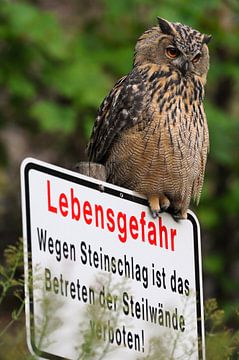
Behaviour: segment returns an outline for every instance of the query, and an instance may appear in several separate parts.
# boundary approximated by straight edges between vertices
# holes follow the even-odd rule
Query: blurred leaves
[[[5,2],[0,9],[0,56],[0,83],[3,87],[7,100],[6,117],[3,113],[3,121],[8,119],[9,107],[15,112],[21,111],[29,120],[35,119],[39,130],[45,132],[61,132],[66,135],[74,131],[77,126],[77,111],[82,113],[82,122],[85,114],[81,111],[82,107],[86,109],[96,108],[110,87],[112,82],[99,63],[95,62],[92,58],[93,53],[89,49],[84,37],[69,36],[60,25],[55,16],[49,13],[40,10],[28,3]],[[101,62],[105,61],[102,57]]]
[[[42,48],[48,54],[57,58],[61,58],[65,56],[66,52],[64,45],[64,41],[63,32],[55,17],[51,15],[40,11],[35,7],[23,2],[22,3],[16,2],[3,2],[1,5],[1,17],[7,21],[1,25],[1,33],[7,36],[16,37],[28,42],[30,46],[34,44]]]
[[[218,162],[222,164],[229,165],[233,165],[238,158],[238,144],[239,126],[239,122],[231,116],[224,111],[212,104],[208,103],[206,105],[206,113],[209,120],[210,143],[211,141],[210,152],[211,156]]]
[[[236,359],[238,358],[239,350],[239,331],[232,332],[234,331],[224,328],[225,321],[224,316],[224,311],[218,308],[218,305],[216,299],[209,299],[205,304],[205,312],[206,334],[206,358],[209,360],[215,360]],[[238,313],[235,315],[238,317]]]
[[[14,289],[18,286],[23,286],[24,282],[22,278],[17,277],[16,273],[19,268],[23,268],[23,244],[21,240],[19,240],[16,245],[10,245],[6,248],[4,252],[5,262],[5,266],[0,264],[0,290],[1,288],[0,297],[0,305],[10,290]]]
[[[224,262],[223,257],[219,254],[213,254],[206,256],[203,262],[204,266],[204,270],[212,274],[221,274],[223,271],[224,266]]]
[[[67,134],[74,130],[74,126],[76,121],[76,113],[72,107],[69,107],[57,105],[53,102],[47,101],[39,101],[33,105],[31,109],[31,113],[32,117],[36,119],[41,129],[47,132],[52,132],[61,131]]]

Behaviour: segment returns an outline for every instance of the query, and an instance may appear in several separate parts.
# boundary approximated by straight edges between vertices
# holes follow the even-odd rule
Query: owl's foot
[[[159,200],[160,206],[162,210],[162,211],[166,211],[170,206],[170,201],[167,196],[166,196],[163,194],[159,196]]]
[[[150,208],[153,218],[155,218],[159,216],[161,212],[166,211],[170,205],[170,202],[168,198],[164,195],[150,195],[148,198],[148,200]]]
[[[184,220],[187,219],[187,210],[179,209],[181,210],[176,211],[174,210],[172,215],[173,217],[176,221],[180,220]]]
[[[187,219],[187,213],[185,214],[186,213],[180,214],[182,213],[176,213],[178,214],[173,214],[173,218],[177,221],[179,220],[183,220]]]
[[[161,212],[161,210],[159,202],[159,197],[156,195],[150,195],[148,198],[148,200],[152,216],[154,217],[152,218],[156,218]]]

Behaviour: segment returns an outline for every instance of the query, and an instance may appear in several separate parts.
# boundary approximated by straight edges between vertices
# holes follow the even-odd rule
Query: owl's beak
[[[187,76],[186,75],[191,68],[191,64],[187,56],[186,55],[182,55],[175,59],[174,65],[175,63],[175,65],[182,74],[183,76]]]
[[[189,69],[189,61],[186,59],[185,59],[181,62],[180,66],[180,70],[184,76],[185,76]]]

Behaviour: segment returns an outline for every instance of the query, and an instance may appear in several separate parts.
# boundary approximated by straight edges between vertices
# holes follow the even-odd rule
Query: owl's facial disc
[[[178,69],[179,69],[183,76],[185,76],[190,69],[192,68],[190,60],[189,61],[188,56],[184,55],[178,48],[172,45],[166,47],[165,53],[168,59],[170,59],[171,63],[172,64]]]
[[[185,76],[189,74],[200,75],[200,61],[203,57],[203,53],[200,49],[195,52],[186,51],[174,43],[171,43],[165,47],[165,54],[169,61],[171,65],[172,65],[178,70],[179,70],[182,75]]]

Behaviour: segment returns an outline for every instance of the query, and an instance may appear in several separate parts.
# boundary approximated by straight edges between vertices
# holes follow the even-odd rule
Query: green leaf
[[[221,273],[222,273],[224,266],[224,261],[221,254],[212,254],[206,256],[203,261],[204,270],[209,273],[216,275],[218,275]]]
[[[53,56],[60,58],[65,57],[66,53],[65,42],[65,38],[63,32],[54,16],[38,9],[32,5],[25,3],[9,3],[4,4],[2,11],[8,19],[11,31],[14,35],[37,44],[39,46],[46,52]]]
[[[210,103],[206,103],[206,112],[208,121],[210,137],[210,155],[217,161],[222,164],[229,165],[234,164],[238,157],[238,152],[237,154],[238,147],[238,143],[239,123],[232,117],[231,117],[222,110]]]
[[[49,68],[49,71],[44,76],[44,82],[52,87],[55,91],[68,98],[73,98],[75,104],[85,107],[98,107],[101,102],[106,95],[112,85],[107,75],[103,72],[101,68],[89,58],[85,58],[81,57],[70,64],[65,64],[54,69]]]
[[[224,201],[224,206],[228,213],[237,217],[239,212],[239,179],[237,178],[232,182],[229,190],[225,196]]]
[[[76,121],[76,114],[75,110],[71,107],[61,106],[53,102],[47,101],[39,101],[32,106],[30,110],[31,115],[37,122],[42,130],[50,132],[54,132],[71,133],[75,129]]]
[[[214,207],[204,206],[201,205],[198,210],[198,216],[200,220],[200,221],[205,228],[210,229],[216,226],[220,220],[219,215],[216,211]]]
[[[36,93],[35,89],[34,84],[21,74],[17,73],[13,73],[9,76],[8,81],[8,86],[11,93],[16,96],[24,98],[29,98],[33,97]]]

